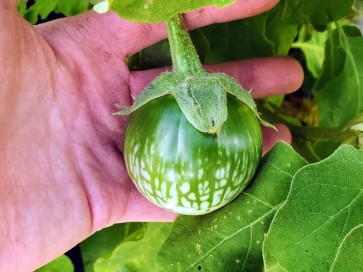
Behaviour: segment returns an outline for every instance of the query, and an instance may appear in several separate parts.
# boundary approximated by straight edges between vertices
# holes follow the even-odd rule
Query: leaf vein
[[[252,241],[253,233],[252,227],[250,227],[250,237],[249,242],[250,242],[247,250],[243,264],[241,269],[240,272],[244,271],[244,268],[248,259],[248,256],[252,245]]]
[[[362,195],[362,191],[359,193],[358,193],[356,197],[351,201],[343,208],[336,213],[330,216],[328,216],[329,218],[328,220],[324,222],[324,223],[314,230],[306,235],[305,237],[301,238],[301,239],[285,249],[286,250],[291,247],[299,244],[304,240],[306,239],[315,233],[322,228],[327,224],[331,222],[337,216],[341,213],[347,209]],[[347,219],[348,218],[344,219],[347,220]]]
[[[288,176],[292,178],[293,176],[289,173],[284,171],[278,167],[273,164],[271,164],[271,166],[278,170],[282,173],[287,175]]]
[[[195,262],[190,265],[186,270],[186,271],[190,271],[197,263],[204,259],[208,256],[216,249],[225,242],[241,232],[251,227],[252,227],[259,222],[264,218],[275,212],[282,204],[281,204],[274,206],[271,210],[259,217],[255,220],[251,222],[251,223],[240,229],[228,236],[227,236],[214,246],[200,258]]]
[[[270,204],[250,194],[246,192],[244,192],[241,194],[248,196],[261,203],[264,205],[265,205],[270,208],[273,208],[273,205]]]

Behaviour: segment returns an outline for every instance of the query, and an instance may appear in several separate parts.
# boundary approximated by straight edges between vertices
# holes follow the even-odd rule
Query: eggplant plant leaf
[[[351,230],[345,237],[339,249],[335,260],[333,264],[332,271],[363,271],[363,225],[359,225]]]
[[[263,268],[262,251],[262,245],[265,234],[276,211],[286,199],[292,178],[296,171],[307,163],[289,146],[283,143],[278,143],[262,160],[261,165],[256,176],[247,189],[235,200],[223,208],[207,215],[194,217],[186,216],[178,216],[171,233],[159,252],[157,259],[161,271],[257,271]]]
[[[360,251],[349,249],[357,240],[352,241],[351,232],[354,228],[363,224],[363,215],[362,211],[363,201],[363,181],[362,177],[363,169],[363,150],[359,150],[347,145],[342,145],[330,157],[317,163],[306,166],[299,170],[293,178],[291,189],[285,204],[277,211],[263,245],[265,267],[267,271],[331,271],[332,267],[338,265],[340,259],[346,256],[347,250],[351,252],[350,258],[361,258]],[[361,232],[353,234],[360,236]],[[347,269],[343,271],[356,271]]]
[[[203,63],[210,64],[249,58],[250,57],[263,57],[273,55],[273,45],[271,41],[267,39],[265,35],[266,27],[266,14],[246,19],[226,23],[216,24],[202,28],[197,31],[193,31],[191,34],[193,41],[204,40],[208,42],[208,50],[203,50],[206,46],[202,43],[195,43],[198,52]],[[224,39],[219,38],[224,36]]]
[[[363,110],[363,72],[363,38],[358,28],[350,26],[343,26],[336,29],[332,37],[328,40],[326,49],[327,55],[325,58],[324,71],[318,82],[316,100],[318,108],[320,124],[327,127],[339,127],[346,124]]]
[[[110,256],[115,249],[121,244],[127,241],[137,241],[143,238],[145,234],[145,223],[125,223],[123,224],[116,224],[107,228],[101,230],[97,232],[84,241],[80,245],[81,249],[84,268],[85,272],[94,272],[94,265],[99,258],[106,257]]]
[[[173,223],[145,223],[146,228],[144,237],[136,241],[133,240],[121,242],[109,255],[98,258],[95,263],[92,271],[97,272],[137,272],[142,271],[155,272],[159,271],[155,261],[157,253],[168,235],[172,227]]]
[[[212,5],[221,8],[230,5],[237,0],[201,0],[197,1],[189,0],[182,1],[178,0],[171,0],[167,1],[161,0],[102,0],[104,1],[96,0],[89,0],[93,4],[102,5],[102,11],[107,11],[103,7],[106,6],[110,9],[115,12],[121,17],[130,21],[141,23],[155,23],[167,21],[173,14],[189,12],[191,11],[205,6]]]
[[[171,0],[167,2],[160,0],[89,0],[90,4],[99,5],[100,9],[96,8],[96,10],[102,10],[103,12],[110,8],[124,18],[131,21],[143,23],[149,23],[164,22],[168,20],[172,14],[189,12],[205,6],[212,5],[222,8],[231,4],[236,0],[205,0],[195,1],[189,0],[181,2],[177,0]],[[284,6],[284,14],[300,21],[305,18],[313,23],[322,25],[344,17],[353,13],[353,8],[354,0],[348,0],[344,1],[338,0],[331,0],[328,5],[325,0],[308,1],[300,0],[284,0],[286,1],[281,1]]]
[[[35,272],[73,272],[74,270],[74,266],[72,262],[69,257],[65,255],[61,255],[61,256],[57,258],[51,262],[36,270]]]
[[[330,0],[328,5],[326,0],[316,0],[312,1],[312,0],[307,1],[303,0],[301,2],[301,8],[304,14],[308,14],[307,15],[312,23],[318,25],[322,25],[340,19],[353,13],[353,8],[355,0]]]
[[[271,10],[259,15],[244,19],[235,21],[207,26],[191,33],[192,41],[204,41],[203,43],[195,42],[197,50],[203,62],[209,64],[258,57],[266,57],[276,55],[287,55],[288,52],[297,34],[298,23],[292,22],[291,18],[285,16],[285,10],[282,2]],[[208,47],[205,46],[205,41],[207,41]]]
[[[324,25],[327,23],[332,22],[352,14],[355,10],[353,9],[355,0],[331,0],[328,2],[325,0],[282,0],[285,7],[286,13],[285,11],[286,16],[290,16],[293,20],[298,21],[304,20],[305,21],[315,25]]]

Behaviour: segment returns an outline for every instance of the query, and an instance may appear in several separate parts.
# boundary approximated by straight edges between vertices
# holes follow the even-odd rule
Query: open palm
[[[140,25],[124,21],[111,12],[103,15],[92,12],[34,27],[26,23],[17,13],[14,0],[0,0],[0,65],[2,73],[0,77],[0,185],[0,214],[2,223],[0,227],[0,271],[30,271],[49,261],[98,230],[117,222],[136,221],[169,221],[175,219],[175,214],[164,211],[152,205],[141,196],[129,180],[122,156],[122,140],[127,117],[115,117],[110,114],[115,111],[114,103],[129,104],[148,82],[164,69],[130,72],[124,60],[130,55],[166,37],[166,28],[164,24]],[[261,97],[294,91],[302,82],[302,72],[300,66],[292,59],[283,58],[254,59],[208,67],[209,70],[222,71],[233,76],[247,88],[253,87],[253,97]],[[257,4],[241,0],[232,6],[218,12],[213,8],[205,8],[186,16],[186,23],[190,29],[213,23],[228,21],[256,14],[273,7],[277,1],[263,0]],[[279,126],[279,133],[264,128],[264,151],[268,150],[276,140],[289,141],[290,134],[285,127]]]

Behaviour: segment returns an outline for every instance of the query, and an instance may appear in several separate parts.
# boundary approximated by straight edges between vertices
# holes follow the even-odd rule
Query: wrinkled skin
[[[172,221],[176,215],[155,207],[140,196],[128,178],[122,157],[122,138],[127,117],[116,117],[109,114],[115,111],[114,103],[129,104],[142,88],[163,69],[141,72],[129,72],[124,62],[126,57],[166,37],[165,24],[141,25],[126,22],[112,13],[101,15],[89,12],[79,16],[53,22],[33,28],[17,14],[15,0],[0,0],[0,189],[0,271],[31,271],[55,258],[96,231],[117,222],[138,221]],[[268,58],[217,65],[206,69],[226,72],[234,77],[248,89],[252,87],[254,98],[295,91],[302,82],[302,69],[296,62],[287,58]],[[202,9],[187,16],[186,23],[190,29],[217,22],[227,21],[260,13],[276,5],[276,0],[251,1],[242,0],[221,11],[211,8]],[[286,128],[279,125],[279,132],[264,128],[264,151],[268,150],[276,140],[290,141],[290,134]]]

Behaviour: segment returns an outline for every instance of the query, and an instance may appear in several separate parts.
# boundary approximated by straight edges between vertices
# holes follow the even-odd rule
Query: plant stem
[[[308,140],[330,140],[340,142],[342,143],[349,139],[353,137],[357,137],[358,136],[358,132],[350,130],[344,130],[340,128],[335,128],[313,127],[309,127],[297,126],[285,123],[289,128],[293,134],[296,134]]]
[[[191,74],[204,73],[199,57],[189,35],[183,23],[181,14],[177,14],[171,17],[167,23],[168,33],[173,69],[175,72],[179,72],[187,74]]]
[[[360,132],[348,129],[350,126],[342,128],[332,127],[315,127],[299,126],[294,124],[290,122],[285,118],[281,117],[284,115],[282,112],[278,113],[280,109],[269,103],[268,107],[266,102],[261,101],[260,105],[259,110],[268,121],[273,122],[281,123],[286,125],[290,130],[294,134],[309,141],[330,140],[340,142],[342,143],[349,139],[353,138],[357,138]],[[273,110],[270,109],[272,106]]]

